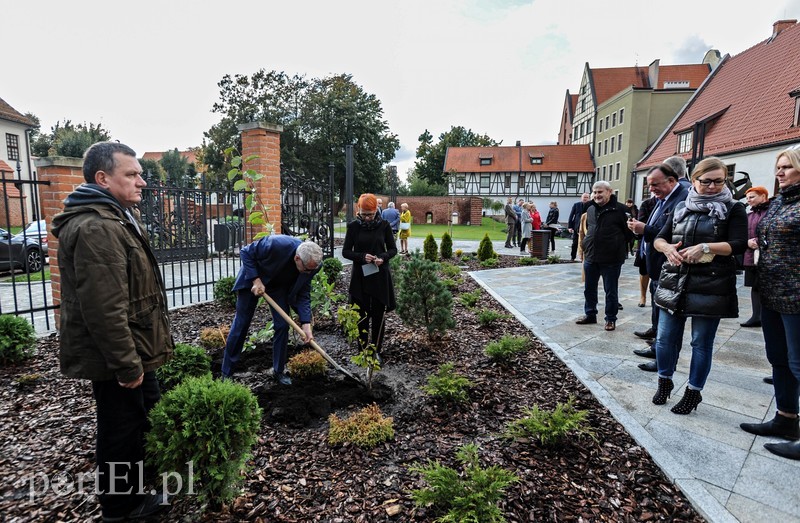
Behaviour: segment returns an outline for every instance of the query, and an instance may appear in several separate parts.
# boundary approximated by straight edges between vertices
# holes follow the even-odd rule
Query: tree
[[[447,186],[447,176],[444,171],[446,152],[448,147],[485,146],[496,146],[501,144],[486,135],[475,134],[471,129],[466,129],[462,126],[452,127],[450,130],[441,134],[437,143],[433,144],[433,137],[427,129],[417,138],[420,143],[417,149],[416,156],[415,172],[430,184]]]
[[[166,179],[166,174],[161,164],[157,160],[140,158],[138,159],[143,171],[143,177],[148,184],[149,185],[157,182],[162,184]]]
[[[443,185],[432,184],[427,181],[428,180],[421,178],[417,173],[413,172],[408,177],[407,195],[412,196],[447,196],[447,187]]]
[[[193,187],[196,182],[196,173],[193,165],[176,148],[165,152],[159,162],[166,176],[166,184],[173,187]]]
[[[73,157],[80,158],[89,147],[98,141],[107,141],[111,139],[110,132],[102,128],[102,124],[87,123],[79,124],[73,124],[69,119],[62,122],[57,122],[51,129],[49,134],[37,132],[31,146],[32,154],[39,157],[46,157],[51,155]]]

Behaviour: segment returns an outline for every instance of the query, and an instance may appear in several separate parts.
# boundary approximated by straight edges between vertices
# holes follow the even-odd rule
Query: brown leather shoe
[[[605,327],[604,327],[606,331],[614,331],[615,329],[615,322],[611,321],[605,323]]]
[[[597,320],[596,316],[584,316],[575,321],[575,323],[580,325],[591,324],[596,324]]]

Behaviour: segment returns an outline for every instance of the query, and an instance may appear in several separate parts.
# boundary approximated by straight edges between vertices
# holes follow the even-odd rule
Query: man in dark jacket
[[[388,204],[388,208],[381,213],[381,218],[389,223],[390,227],[396,240],[398,234],[400,219],[400,215],[399,211],[395,207],[395,203],[390,201]]]
[[[516,247],[516,241],[515,228],[517,220],[516,213],[513,208],[513,198],[509,197],[504,208],[506,224],[507,224],[507,236],[505,246],[505,248],[509,248]]]
[[[104,522],[145,518],[169,507],[163,496],[141,492],[145,433],[148,429],[148,412],[161,397],[155,370],[171,357],[174,345],[170,333],[165,290],[155,257],[145,236],[129,209],[140,202],[142,188],[146,186],[136,154],[130,147],[115,142],[99,142],[85,152],[83,170],[86,182],[66,198],[64,211],[54,218],[52,233],[59,239],[58,260],[61,282],[60,337],[60,367],[66,377],[91,380],[96,403],[97,421],[96,459],[97,465],[97,490]]]
[[[586,204],[590,199],[590,195],[587,193],[583,193],[580,200],[573,205],[568,219],[568,229],[572,236],[571,261],[575,261],[577,253],[579,234],[578,234],[581,218],[584,212]]]
[[[633,332],[637,336],[644,339],[652,339],[656,338],[656,332],[660,310],[653,302],[661,272],[662,266],[666,260],[666,256],[652,247],[652,243],[666,222],[672,218],[672,214],[678,203],[685,201],[689,191],[683,184],[679,183],[680,177],[669,165],[665,163],[651,169],[647,176],[648,186],[656,199],[656,206],[646,222],[642,222],[635,219],[630,220],[628,224],[631,231],[642,236],[639,248],[641,257],[645,260],[647,272],[650,279],[651,307],[651,325],[647,330]],[[655,358],[655,352],[652,348],[638,349],[633,352],[644,357]],[[641,370],[656,371],[655,361],[649,364],[640,364]]]
[[[559,210],[556,201],[551,201],[549,210],[547,216],[545,220],[545,226],[549,229],[550,235],[549,234],[550,239],[551,251],[555,253],[556,246],[555,237],[557,230],[554,226],[558,225],[559,215]]]
[[[592,200],[586,207],[586,219],[587,231],[583,241],[585,281],[585,315],[576,321],[577,324],[593,324],[597,322],[598,282],[602,276],[605,293],[605,331],[614,331],[619,304],[618,297],[618,280],[627,252],[627,244],[632,234],[627,226],[626,207],[618,202],[609,183],[605,181],[598,181],[593,185]]]
[[[290,305],[297,313],[304,335],[303,343],[312,341],[310,294],[311,281],[322,265],[322,250],[316,243],[303,241],[292,236],[272,235],[260,239],[244,247],[240,253],[242,264],[233,288],[237,292],[236,313],[227,339],[223,358],[222,377],[229,377],[241,354],[259,298],[265,294],[269,295],[281,309],[288,313]],[[289,325],[277,311],[272,310],[272,319],[275,332],[273,339],[273,369],[275,378],[281,385],[291,385],[291,380],[285,373]]]

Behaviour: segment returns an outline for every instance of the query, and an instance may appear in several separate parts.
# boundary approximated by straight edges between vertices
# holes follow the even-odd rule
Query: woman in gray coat
[[[525,252],[527,243],[530,240],[532,228],[532,217],[530,212],[531,204],[526,202],[522,205],[521,220],[521,235],[520,252]]]

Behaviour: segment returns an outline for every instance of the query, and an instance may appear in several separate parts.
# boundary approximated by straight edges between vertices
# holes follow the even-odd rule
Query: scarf
[[[376,214],[374,219],[370,220],[371,221],[363,220],[359,217],[355,218],[363,230],[374,230],[378,228],[382,224],[383,220],[381,219],[380,215]]]
[[[725,220],[727,215],[728,209],[726,204],[733,201],[732,194],[728,187],[724,186],[722,190],[718,193],[713,195],[700,195],[692,185],[685,201],[685,206],[677,210],[675,214],[675,223],[679,222],[690,212],[694,212],[707,214],[720,220]]]

